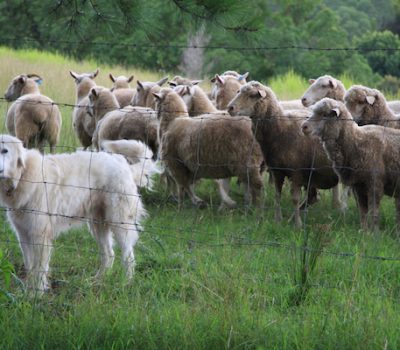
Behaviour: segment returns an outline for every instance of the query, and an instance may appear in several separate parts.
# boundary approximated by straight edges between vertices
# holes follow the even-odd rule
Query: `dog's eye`
[[[2,149],[1,152],[1,154],[5,154],[9,152],[8,151],[7,149]]]

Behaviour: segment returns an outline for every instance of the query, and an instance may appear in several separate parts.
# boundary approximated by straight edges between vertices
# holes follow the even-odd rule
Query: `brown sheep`
[[[171,80],[167,83],[169,84],[171,88],[173,88],[180,85],[188,86],[192,86],[197,85],[202,81],[200,80],[193,80],[186,78],[180,77],[182,76],[177,75]]]
[[[133,80],[134,76],[132,75],[129,77],[122,76],[114,77],[110,72],[109,75],[110,79],[113,83],[113,87],[112,85],[111,90],[113,92],[117,99],[121,108],[123,108],[131,104],[133,98],[135,93],[135,90],[131,88],[129,84]]]
[[[370,224],[372,229],[377,229],[379,221],[379,205],[383,194],[394,197],[396,202],[397,220],[397,225],[400,225],[400,192],[399,188],[400,158],[399,152],[400,146],[400,130],[374,125],[358,126],[343,103],[329,98],[324,98],[313,107],[313,113],[302,126],[303,133],[315,135],[320,138],[336,172],[344,184],[352,188],[358,203],[362,228],[368,228],[369,216],[372,221]]]
[[[158,127],[158,122],[155,111],[148,108],[130,106],[120,109],[116,98],[110,90],[105,88],[97,87],[92,89],[89,95],[89,101],[88,112],[93,116],[96,121],[96,128],[93,137],[93,145],[99,150],[101,145],[104,140],[117,140],[124,139],[141,141],[147,145],[153,153],[153,159],[157,159],[158,149],[158,137],[157,133]]]
[[[282,217],[280,202],[282,189],[285,177],[289,179],[291,183],[292,200],[295,207],[295,223],[297,227],[301,227],[300,208],[301,187],[309,189],[307,205],[313,204],[317,199],[317,188],[326,189],[335,187],[338,183],[338,178],[332,168],[331,164],[324,151],[320,142],[314,138],[306,137],[301,131],[301,124],[307,116],[307,111],[284,111],[272,90],[258,82],[252,81],[242,87],[237,95],[228,105],[228,112],[232,115],[249,115],[252,119],[255,136],[261,146],[266,163],[272,176],[275,187],[275,200],[276,204],[275,217],[276,221],[281,221]]]
[[[394,114],[389,107],[383,94],[378,90],[359,85],[354,85],[346,93],[344,99],[346,107],[353,117],[356,122],[360,125],[375,124],[398,129],[400,128],[400,116]]]
[[[7,114],[6,123],[8,129],[10,133],[22,141],[24,147],[37,147],[43,154],[45,142],[48,141],[51,153],[55,153],[55,148],[58,141],[62,122],[61,114],[57,105],[48,97],[41,94],[38,85],[42,81],[41,77],[35,74],[22,74],[14,78],[11,82],[5,93],[5,99],[8,101],[15,101],[10,108]]]
[[[168,172],[174,179],[178,187],[178,194],[179,208],[183,203],[184,192],[188,192],[193,204],[202,206],[203,202],[194,192],[194,184],[197,179],[204,178],[218,179],[236,176],[247,185],[245,200],[257,204],[262,196],[263,183],[260,173],[263,163],[262,153],[259,146],[252,133],[250,119],[246,117],[238,117],[234,118],[224,115],[201,116],[190,118],[185,103],[176,92],[169,88],[162,88],[159,93],[153,93],[157,101],[157,114],[160,121],[161,148],[160,154]]]
[[[165,77],[157,82],[143,82],[137,81],[137,88],[136,93],[132,101],[132,106],[148,107],[155,110],[155,99],[153,93],[158,92],[163,84],[167,82],[168,78],[169,77]]]
[[[87,97],[92,87],[97,86],[94,80],[97,76],[99,72],[99,68],[97,70],[91,73],[81,73],[81,74],[71,71],[70,70],[70,74],[74,80],[76,85],[76,104],[73,111],[73,126],[79,140],[84,148],[85,149],[91,146],[92,142],[92,138],[95,127],[94,119],[90,117],[87,113],[87,106],[89,102],[88,97]]]

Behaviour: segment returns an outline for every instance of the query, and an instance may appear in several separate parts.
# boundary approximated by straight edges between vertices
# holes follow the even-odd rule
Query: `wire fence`
[[[53,241],[60,225],[68,226],[71,221],[88,224],[103,249],[100,253],[105,268],[110,257],[115,255],[108,250],[110,242],[102,243],[102,238],[95,231],[106,225],[110,230],[124,229],[126,233],[131,231],[154,238],[159,237],[168,238],[186,244],[188,253],[197,247],[205,247],[215,249],[226,247],[240,248],[249,247],[269,248],[287,250],[289,254],[294,250],[301,252],[317,252],[321,254],[338,258],[352,258],[356,257],[377,262],[399,262],[400,257],[347,251],[336,251],[325,248],[317,249],[297,241],[287,243],[271,240],[259,240],[239,235],[231,240],[205,242],[198,237],[203,231],[199,228],[185,228],[180,226],[179,217],[183,212],[176,209],[176,216],[169,226],[155,224],[152,220],[151,215],[160,215],[167,204],[165,197],[157,197],[153,194],[143,196],[122,186],[120,191],[109,185],[114,181],[113,175],[107,172],[106,167],[100,167],[99,162],[92,164],[96,150],[88,150],[83,161],[72,157],[68,160],[62,160],[62,156],[40,155],[37,167],[40,171],[34,178],[24,177],[25,166],[19,167],[13,143],[0,137],[0,160],[1,172],[4,176],[0,193],[3,211],[14,221],[13,226],[21,232],[18,241],[3,238],[0,242],[8,247],[18,244],[23,250],[25,264],[29,264],[38,273],[46,275],[49,270],[50,251],[54,246]],[[317,161],[323,151],[322,145],[314,140],[307,163],[299,166],[294,160],[293,166],[284,166],[271,162],[265,154],[268,170],[275,182],[279,172],[295,181],[296,176],[302,176],[297,188],[305,190],[301,198],[297,197],[295,206],[279,208],[286,216],[296,211],[296,206],[303,204],[301,229],[305,235],[317,229],[308,221],[310,212],[321,214],[326,213],[326,209],[309,206],[316,199],[318,186],[314,182],[315,174],[331,172],[331,177],[336,176],[331,166]],[[194,145],[194,155],[191,159],[192,164],[186,164],[183,156],[171,155],[161,151],[160,156],[167,174],[174,179],[180,175],[169,169],[168,162],[175,163],[177,167],[181,166],[193,167],[190,185],[184,190],[194,199],[192,191],[197,180],[212,176],[202,174],[205,168],[217,170],[234,168],[240,165],[246,168],[247,180],[252,169],[261,170],[262,164],[250,163],[255,147],[259,147],[254,137],[254,144],[240,146],[247,149],[248,158],[237,161],[215,162],[220,158],[207,155],[203,148],[209,151],[209,144],[203,143],[201,131],[185,146],[187,150]],[[214,130],[222,120],[226,125],[242,122],[250,122],[256,135],[259,130],[273,127],[272,123],[283,121],[296,124],[301,134],[300,125],[305,119],[305,115],[278,115],[268,118],[262,116],[234,117],[220,111],[210,111],[206,117],[202,115],[195,117],[201,130],[207,126]],[[385,177],[391,178],[384,183],[392,188],[392,195],[397,198],[397,177],[400,173],[400,168],[396,164],[384,165],[376,162],[354,168],[344,165],[336,165],[336,171],[358,172],[361,176],[369,176],[371,186]],[[151,109],[138,109],[132,106],[121,108],[115,105],[112,109],[127,117],[138,112],[143,118],[149,117],[162,122],[162,113],[184,115],[189,118],[188,110],[184,108],[165,109],[158,112]],[[86,104],[31,100],[27,99],[11,102],[4,98],[0,98],[0,104],[6,104],[9,113],[13,105],[34,106],[42,105],[53,109],[57,106],[72,109],[88,109]],[[287,47],[272,47],[242,48],[226,46],[227,50],[320,50],[329,51],[372,50],[398,51],[398,48],[318,48],[293,46]],[[126,221],[119,216],[107,217],[106,211],[119,212],[119,207],[115,203],[122,203],[129,202],[130,208],[137,212]],[[384,142],[398,143],[386,140],[400,139],[400,131],[385,127],[377,128],[381,135],[372,137],[387,137]],[[275,206],[261,208],[256,215],[263,220],[271,220],[272,214],[277,212]],[[148,220],[144,221],[144,213],[138,213],[143,200],[146,207],[156,204],[159,208],[152,210]],[[151,161],[151,157],[144,155],[137,155],[137,161],[142,162],[141,175],[146,172],[145,161]],[[377,185],[380,191],[367,205],[374,209],[383,193],[382,189]],[[72,145],[56,145],[59,150],[71,152],[77,148]],[[244,209],[244,215],[253,215],[249,206],[238,204],[237,209]],[[68,181],[70,175],[77,173],[83,180],[77,183]],[[137,45],[113,43],[90,43],[94,45],[114,45],[132,47]],[[110,106],[96,106],[97,113],[110,112]],[[186,46],[147,45],[159,49],[167,47],[182,48]],[[274,191],[272,186],[264,181],[265,187],[263,191],[270,193]],[[75,251],[76,245],[63,244],[63,249]],[[116,170],[115,179],[120,180],[130,175],[123,176],[116,174],[127,167]],[[125,261],[129,268],[133,262],[129,252]],[[223,145],[225,136],[221,133],[221,139],[214,139],[215,143]],[[354,119],[341,119],[342,123],[355,124]],[[19,196],[25,200],[15,205],[14,196]],[[34,262],[44,251],[46,255],[44,260],[40,258],[40,263]],[[159,135],[160,147],[163,151],[163,135]],[[381,122],[397,120],[391,117],[381,119]],[[132,242],[123,242],[119,239],[124,250],[124,244],[133,246]],[[209,203],[210,211],[216,211],[214,204]],[[358,194],[357,199],[359,203],[366,200]],[[80,170],[74,170],[79,165],[73,163],[81,161]],[[201,209],[193,208],[193,213],[201,213]],[[144,135],[145,144],[149,139],[149,133]],[[101,183],[95,183],[102,176],[106,176]],[[18,224],[31,226],[27,228],[18,228]],[[24,197],[24,191],[30,192],[28,198]],[[248,188],[250,183],[245,181],[243,187]],[[7,166],[14,171],[9,176]],[[324,117],[322,121],[329,121],[331,117]],[[73,42],[61,41],[66,44],[78,44]],[[278,184],[275,190],[278,195],[280,190]],[[1,39],[7,43],[14,39]],[[57,270],[62,270],[64,266],[58,266]],[[161,184],[154,191],[160,191]],[[25,189],[21,194],[19,186]],[[74,129],[66,131],[74,134]],[[364,183],[364,193],[368,191]],[[61,168],[57,162],[64,163]],[[371,149],[372,153],[380,150]],[[288,160],[293,155],[287,154]],[[38,223],[43,219],[45,224]],[[86,191],[90,195],[82,195]],[[238,175],[232,172],[232,177]],[[67,198],[69,203],[63,203]],[[26,38],[27,43],[32,39]],[[202,48],[216,48],[207,46]]]

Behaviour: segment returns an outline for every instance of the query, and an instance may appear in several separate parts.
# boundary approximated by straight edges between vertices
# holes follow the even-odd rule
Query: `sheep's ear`
[[[157,85],[161,86],[168,81],[168,77],[165,77],[163,78],[156,83]]]
[[[167,83],[171,86],[169,87],[176,87],[177,85],[178,84],[174,81],[170,81]]]
[[[245,74],[239,76],[238,79],[238,81],[242,81],[246,79],[247,79],[247,78],[249,74],[249,72],[248,72],[244,73]]]
[[[97,88],[92,88],[90,92],[92,96],[96,99],[97,99],[99,95],[97,90],[95,89]]]
[[[25,161],[23,157],[18,157],[17,162],[17,167],[19,168],[23,167],[21,168],[25,168]]]
[[[131,75],[128,79],[128,83],[132,82],[133,78],[134,80],[134,75]]]
[[[311,86],[316,80],[314,79],[309,79],[308,81]]]
[[[216,76],[214,76],[214,77],[210,79],[211,84],[212,83],[215,83],[216,81]]]
[[[186,91],[186,87],[181,85],[182,86],[176,86],[175,84],[175,88],[174,90],[178,95],[183,96],[185,95]]]
[[[93,79],[96,78],[99,73],[99,68],[97,68],[96,71],[95,71],[91,74],[91,78]]]
[[[114,84],[115,82],[115,78],[110,72],[109,74],[110,79]]]
[[[334,117],[338,118],[340,115],[340,110],[339,108],[335,108],[331,110],[331,116]]]
[[[69,71],[69,72],[73,79],[74,78],[76,80],[77,80],[77,76],[78,74],[72,71]]]
[[[259,94],[261,98],[265,98],[266,96],[266,91],[264,90],[259,89],[258,91],[258,95]]]
[[[39,79],[35,79],[35,81],[37,85],[41,85],[43,81],[41,78],[37,78]]]
[[[330,78],[328,83],[331,88],[335,89],[337,86],[337,82],[331,79]]]
[[[144,88],[142,83],[138,80],[137,81],[137,86],[142,89]]]
[[[152,92],[153,95],[157,100],[161,100],[162,96],[160,93],[158,93]]]
[[[27,76],[22,76],[18,79],[19,83],[24,84],[25,84],[27,78],[25,77]]]
[[[375,101],[375,97],[370,95],[368,96],[366,96],[366,101],[371,105],[373,105]]]
[[[216,83],[222,85],[224,84],[224,79],[220,76],[217,74],[215,78],[216,78]]]
[[[197,85],[203,81],[201,80],[193,80],[191,81],[192,85]]]

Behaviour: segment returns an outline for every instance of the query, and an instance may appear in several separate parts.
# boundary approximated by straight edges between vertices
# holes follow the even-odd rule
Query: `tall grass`
[[[111,273],[99,282],[93,278],[99,265],[98,248],[86,228],[74,230],[58,239],[51,262],[53,289],[40,300],[27,298],[20,283],[12,279],[10,289],[15,301],[0,300],[0,348],[6,349],[66,348],[147,349],[283,349],[288,348],[313,349],[396,349],[400,347],[399,330],[400,264],[399,260],[383,260],[379,257],[399,258],[399,243],[394,232],[395,224],[393,200],[385,199],[382,206],[381,233],[376,235],[361,231],[354,199],[350,199],[349,208],[344,214],[332,209],[330,194],[322,191],[320,202],[307,211],[305,231],[297,231],[288,220],[292,213],[292,205],[286,187],[283,195],[284,223],[276,224],[273,219],[273,191],[266,180],[266,209],[250,211],[242,208],[223,212],[217,212],[218,198],[213,182],[202,181],[196,188],[199,195],[210,204],[205,210],[194,209],[188,202],[180,212],[159,183],[153,192],[143,192],[143,200],[149,215],[136,248],[137,268],[134,279],[130,284],[125,280],[121,264],[117,261]],[[58,102],[74,103],[74,82],[67,72],[71,69],[79,72],[95,70],[97,62],[76,62],[59,56],[36,52],[17,52],[0,49],[0,84],[5,88],[12,77],[22,72],[34,72],[44,77],[42,91]],[[1,214],[1,248],[15,267],[17,275],[23,278],[22,259],[17,240]],[[299,98],[308,84],[291,72],[284,77],[274,79],[269,83],[281,99]],[[162,76],[132,69],[100,66],[99,84],[110,85],[106,73],[131,74],[142,80],[155,80]],[[70,123],[72,109],[64,107],[62,111],[64,123],[62,141],[69,146],[78,145]],[[301,302],[292,302],[299,284],[295,277],[307,265],[311,272],[305,277],[307,293],[301,294]],[[329,237],[329,245],[306,243],[304,233],[318,232],[321,243]],[[243,203],[242,189],[232,182],[232,195],[238,203]],[[304,255],[304,246],[314,247],[319,257]],[[306,263],[298,266],[299,256]],[[7,106],[3,103],[3,113]]]

